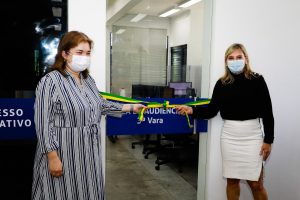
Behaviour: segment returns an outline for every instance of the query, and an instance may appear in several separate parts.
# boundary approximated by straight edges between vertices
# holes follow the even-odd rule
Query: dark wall
[[[66,30],[67,26],[67,11],[66,0],[62,0],[61,4],[50,0],[10,0],[1,2],[0,7],[1,30],[0,33],[1,42],[0,55],[1,68],[0,81],[0,90],[1,96],[13,97],[10,91],[21,90],[34,90],[38,81],[42,76],[44,71],[42,69],[44,66],[43,60],[47,56],[41,47],[41,42],[46,38],[57,36],[61,36]],[[58,17],[54,15],[53,8],[62,8],[62,15]],[[55,25],[61,25],[61,30],[55,29]],[[38,31],[37,27],[41,28]]]
[[[32,181],[33,163],[35,152],[36,145],[36,141],[30,141],[0,141],[0,156],[1,160],[0,169],[1,174],[0,183],[1,186],[0,199],[19,200],[30,200],[31,192]]]
[[[51,63],[47,59],[50,54],[45,47],[55,39],[61,37],[67,30],[67,0],[58,1],[46,0],[9,0],[1,2],[0,7],[1,28],[0,33],[1,44],[0,51],[0,64],[1,68],[0,75],[0,104],[2,98],[34,98],[34,91],[39,80],[45,74],[45,70]],[[17,138],[13,140],[0,140],[0,199],[19,200],[29,200],[31,195],[33,164],[35,153],[36,143],[35,139],[22,140]],[[0,114],[0,120],[4,119]],[[60,10],[61,11],[55,12],[52,10]],[[0,134],[10,134],[4,133],[0,131]]]

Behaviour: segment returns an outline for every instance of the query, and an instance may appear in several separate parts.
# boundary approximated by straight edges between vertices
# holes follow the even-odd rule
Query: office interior
[[[179,7],[185,1],[154,1],[144,0],[124,9],[117,18],[112,17],[107,19],[107,46],[109,57],[107,64],[110,74],[107,90],[115,94],[121,94],[131,98],[192,98],[201,97],[207,90],[201,91],[202,82],[202,76],[208,76],[202,68],[202,47],[204,4],[200,1],[187,7]],[[125,175],[129,177],[132,173],[132,178],[125,179],[128,185],[136,185],[136,191],[120,189],[119,193],[114,193],[113,189],[124,184],[123,182],[117,183],[113,180],[123,179],[123,171],[117,172],[112,166],[120,166],[124,159],[116,160],[114,153],[106,153],[107,171],[106,175],[107,183],[107,198],[115,199],[121,196],[127,199],[141,198],[150,199],[156,198],[161,199],[197,199],[199,133],[194,134],[166,135],[162,133],[155,133],[148,135],[110,136],[105,151],[110,152],[121,145],[124,150],[122,155],[128,151],[126,158],[130,156],[137,162],[142,165],[144,170],[143,174],[151,175],[150,181],[137,175],[140,170],[133,166]],[[164,17],[160,15],[174,7],[178,8],[178,12],[169,16]],[[107,12],[114,9],[114,1],[108,1]],[[142,188],[138,187],[144,180],[149,183],[148,187]],[[175,173],[164,180],[160,179],[169,173]],[[171,177],[177,177],[180,181],[176,181]],[[193,26],[198,22],[201,26]],[[153,186],[160,188],[155,190]]]
[[[300,31],[297,20],[300,16],[298,9],[300,5],[298,1],[290,0],[286,1],[272,0],[261,1],[259,0],[247,1],[229,0],[225,1],[211,0],[203,0],[203,21],[196,21],[191,28],[203,27],[202,36],[193,39],[201,40],[201,52],[190,50],[202,59],[200,63],[202,76],[201,84],[193,84],[201,87],[201,97],[210,97],[214,84],[223,73],[223,58],[225,49],[234,42],[242,42],[248,50],[254,71],[262,73],[266,79],[271,95],[275,120],[275,141],[270,159],[266,161],[264,182],[269,195],[269,199],[279,200],[284,199],[300,199],[299,191],[300,179],[298,171],[300,163],[298,153],[300,149],[299,145],[298,122],[300,110],[299,106],[300,94],[298,89],[299,81],[299,62],[298,58],[300,41],[299,37]],[[139,0],[115,1],[68,1],[68,30],[80,30],[86,33],[94,40],[95,44],[92,59],[91,73],[95,79],[100,91],[110,91],[110,85],[109,45],[103,45],[108,43],[111,30],[107,25],[124,15],[127,9],[137,4]],[[221,116],[217,117],[209,121],[209,129],[207,134],[200,134],[198,157],[205,162],[198,162],[196,199],[217,200],[226,199],[225,194],[226,179],[222,178],[219,138],[222,121]],[[26,165],[32,158],[24,159],[35,150],[28,146],[21,148],[25,141],[14,143],[14,151],[8,150],[9,142],[1,143],[1,157],[4,162],[11,163],[10,168],[1,180],[6,182],[2,186],[1,192],[6,192],[12,198],[18,194],[24,194],[30,190],[30,181],[23,184],[22,179],[30,178],[30,168]],[[120,171],[130,162],[135,162],[139,159],[143,164],[136,163],[139,170],[143,166],[149,166],[150,173],[160,174],[162,181],[168,185],[167,178],[180,178],[175,168],[172,164],[161,166],[160,171],[156,171],[151,160],[153,154],[144,160],[140,144],[134,149],[121,136],[116,144],[124,142],[116,156],[123,151],[131,152],[135,159],[130,158],[117,170],[122,176],[129,171]],[[246,184],[242,182],[241,187],[241,200],[252,199],[251,193]],[[154,185],[156,194],[152,199],[164,196],[169,191],[159,192],[158,185]],[[177,32],[179,36],[190,33],[191,29],[181,28]],[[116,148],[103,147],[105,157],[112,151],[118,152]],[[130,191],[125,177],[122,184],[116,189],[122,188],[126,191]],[[175,169],[167,171],[175,173],[162,175],[163,169],[168,167]],[[103,135],[102,141],[107,145],[115,145]],[[104,160],[105,169],[107,174],[110,160]],[[152,180],[147,176],[143,181],[143,187]],[[30,90],[18,95],[33,96]],[[115,181],[108,179],[109,175],[106,174],[106,182],[111,181],[113,185]],[[188,65],[200,65],[196,62],[189,63]],[[143,176],[145,171],[136,171]],[[186,189],[187,193],[192,193],[191,190]],[[173,183],[180,179],[172,179]],[[1,86],[6,86],[4,81]],[[104,121],[102,126],[105,131]],[[158,5],[163,4],[160,0]],[[113,7],[109,8],[111,2]],[[88,13],[83,15],[77,13]],[[142,182],[138,182],[138,187]]]

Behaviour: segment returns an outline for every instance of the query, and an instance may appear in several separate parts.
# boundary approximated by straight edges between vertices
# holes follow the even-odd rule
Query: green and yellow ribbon
[[[143,121],[144,119],[144,114],[147,108],[161,108],[168,109],[173,108],[180,105],[194,106],[205,105],[209,104],[210,100],[201,100],[190,102],[183,104],[174,104],[170,105],[169,101],[166,101],[166,100],[162,103],[155,102],[151,102],[139,100],[134,99],[121,96],[120,95],[112,94],[104,92],[100,92],[101,96],[108,100],[119,101],[117,102],[128,103],[133,103],[131,104],[141,103],[146,104],[146,107],[141,110],[138,114],[138,119],[139,121]],[[187,114],[185,114],[189,127],[191,128],[194,127],[190,124],[190,120]]]
[[[144,101],[134,99],[125,97],[118,95],[104,92],[100,92],[101,96],[108,100],[119,101],[119,102],[128,103],[143,103]]]

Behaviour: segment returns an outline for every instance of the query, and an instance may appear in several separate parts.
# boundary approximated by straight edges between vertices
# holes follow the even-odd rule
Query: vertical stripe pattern
[[[66,77],[62,76],[58,71],[53,71],[44,76],[39,83],[36,90],[36,98],[34,107],[35,113],[34,117],[38,142],[35,158],[32,191],[32,200],[104,200],[104,188],[101,159],[101,144],[100,125],[101,115],[112,109],[121,110],[123,105],[107,101],[99,95],[98,90],[94,81],[90,76],[84,80],[81,76],[82,85],[78,85],[75,80],[70,74]],[[58,178],[51,176],[48,167],[47,153],[54,150],[57,151],[63,166],[63,175]]]

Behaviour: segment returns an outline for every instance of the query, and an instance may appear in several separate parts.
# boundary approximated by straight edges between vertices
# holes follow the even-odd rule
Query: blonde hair
[[[253,71],[251,70],[248,54],[245,48],[242,44],[237,43],[233,43],[235,44],[230,45],[227,50],[226,50],[224,59],[225,73],[220,79],[223,84],[230,84],[234,82],[234,78],[232,74],[231,74],[227,65],[227,60],[229,55],[233,53],[233,52],[237,50],[241,50],[242,51],[244,55],[246,60],[245,65],[243,72],[246,78],[249,79],[254,75]]]
[[[81,32],[75,31],[69,31],[71,32],[67,32],[61,39],[58,48],[57,53],[55,57],[55,61],[50,71],[57,70],[62,74],[65,76],[66,76],[66,72],[65,71],[67,62],[66,64],[66,62],[62,55],[62,53],[63,51],[68,52],[70,49],[75,47],[79,45],[80,43],[85,42],[89,44],[90,48],[92,48],[93,42],[87,35]],[[83,78],[87,78],[89,73],[87,69],[82,72]]]

